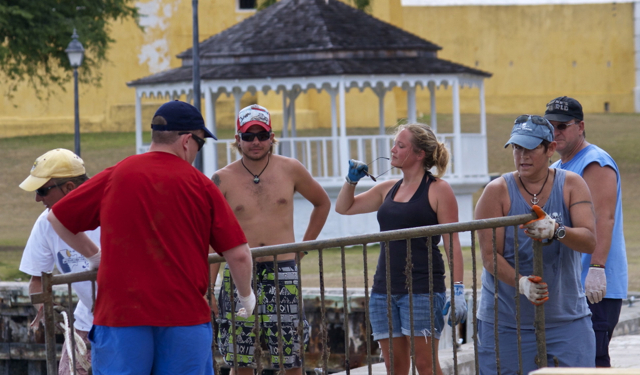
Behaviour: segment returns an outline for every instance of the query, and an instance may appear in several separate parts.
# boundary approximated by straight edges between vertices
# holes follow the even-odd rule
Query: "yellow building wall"
[[[633,25],[633,3],[617,4],[598,4],[517,6],[414,7],[403,7],[404,29],[443,47],[438,57],[493,73],[493,77],[485,81],[486,108],[488,113],[542,113],[547,102],[555,97],[563,95],[573,96],[581,102],[586,112],[604,112],[604,103],[608,101],[611,112],[633,112],[633,89],[635,85]],[[474,90],[461,90],[461,111],[473,113],[479,111]],[[439,110],[451,112],[450,90],[441,90],[437,93]],[[428,91],[418,94],[418,110],[429,107]]]
[[[633,5],[629,3],[520,6],[411,7],[402,7],[399,0],[372,0],[371,15],[442,46],[439,57],[493,73],[493,77],[485,81],[486,107],[488,113],[541,113],[547,101],[561,95],[570,95],[580,100],[587,112],[603,112],[606,101],[611,112],[632,112],[635,80],[633,41]],[[134,89],[126,87],[126,82],[181,65],[175,55],[191,46],[192,2],[185,0],[144,0],[137,3],[145,17],[140,18],[144,31],[130,21],[112,23],[111,35],[116,41],[107,54],[109,61],[103,64],[101,87],[80,84],[81,131],[134,131]],[[68,84],[65,93],[57,89],[48,100],[38,101],[33,90],[25,84],[20,87],[11,100],[4,96],[0,100],[0,137],[50,133],[73,132],[73,86]],[[234,0],[213,0],[200,3],[199,12],[200,35],[203,40],[254,14],[250,11],[238,11]],[[331,127],[329,94],[312,90],[296,100],[297,129]],[[372,91],[352,89],[347,96],[347,126],[378,128],[378,99]],[[385,124],[390,127],[406,116],[406,93],[397,87],[385,96]],[[273,124],[276,129],[282,128],[282,97],[271,92],[244,96],[242,104],[257,102],[273,111]],[[234,100],[223,95],[218,99],[217,116],[219,128],[234,127]],[[462,113],[479,113],[478,90],[465,88],[460,91]],[[440,87],[436,92],[438,113],[451,113],[451,88]],[[148,124],[155,109],[169,98],[144,98],[143,103],[143,124]],[[430,114],[429,90],[417,89],[417,115]]]

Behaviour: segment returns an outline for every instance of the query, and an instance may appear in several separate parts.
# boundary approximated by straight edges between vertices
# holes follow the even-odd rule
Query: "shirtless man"
[[[241,159],[230,164],[213,175],[212,179],[223,194],[236,216],[246,236],[251,248],[295,242],[293,221],[294,195],[297,191],[314,206],[303,241],[316,239],[325,223],[331,204],[327,194],[298,160],[273,154],[276,141],[272,132],[270,115],[266,108],[252,104],[239,112],[235,145],[242,155]],[[300,338],[297,332],[299,323],[297,290],[298,280],[295,253],[278,255],[281,325],[277,328],[276,299],[273,256],[256,257],[258,285],[258,315],[262,323],[260,336],[265,338],[269,347],[271,363],[279,369],[278,339],[280,333],[283,340],[284,367],[288,375],[301,374]],[[219,331],[218,340],[221,353],[228,366],[234,367],[233,342],[230,335],[231,319],[230,287],[229,271],[225,269],[219,301]],[[251,375],[255,367],[254,354],[255,337],[251,335],[255,320],[255,315],[245,319],[235,317],[236,328],[242,327],[236,340],[239,375]],[[309,326],[303,314],[305,346],[309,338]],[[216,275],[220,264],[212,266],[212,275]],[[234,291],[236,311],[239,307],[237,293]]]

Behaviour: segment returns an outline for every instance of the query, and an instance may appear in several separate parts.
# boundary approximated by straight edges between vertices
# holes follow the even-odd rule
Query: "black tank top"
[[[388,193],[377,213],[377,217],[381,231],[386,231],[411,228],[438,224],[437,217],[429,202],[429,186],[435,179],[428,171],[424,176],[419,187],[412,197],[409,202],[395,202],[393,199],[403,180],[398,181]],[[412,272],[413,286],[414,293],[429,293],[429,265],[426,241],[427,237],[411,239],[411,244],[413,268]],[[390,241],[390,260],[391,294],[408,294],[408,289],[405,272],[406,260],[406,240]],[[433,292],[445,292],[445,271],[443,259],[437,245],[433,245],[431,250],[433,254]],[[381,250],[375,275],[372,291],[376,293],[386,294],[386,262],[385,245],[381,242]],[[437,244],[440,240],[440,236],[433,236],[432,243]]]

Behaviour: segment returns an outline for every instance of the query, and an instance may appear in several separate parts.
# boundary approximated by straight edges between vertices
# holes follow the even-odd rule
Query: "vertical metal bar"
[[[55,331],[55,321],[54,316],[52,282],[53,275],[50,273],[46,273],[42,272],[42,277],[44,303],[45,323],[46,360],[47,362],[47,374],[54,375],[58,373],[57,368],[56,350]]]
[[[415,348],[414,319],[413,300],[413,286],[412,273],[413,265],[412,260],[411,243],[411,239],[407,239],[406,242],[407,251],[405,273],[407,276],[407,281],[409,301],[410,315],[410,348],[411,370],[412,375],[416,375]]]
[[[192,69],[193,91],[193,106],[201,113],[201,90],[200,71],[199,48],[199,34],[198,11],[198,0],[192,0]],[[203,164],[203,152],[197,152],[195,162],[195,167],[202,172],[204,171]]]
[[[240,293],[236,289],[230,270],[229,271],[230,300],[231,320],[231,325],[230,329],[231,333],[230,335],[233,340],[233,358],[234,362],[233,366],[236,375],[238,374],[238,347],[237,349],[238,333],[236,327],[236,308],[235,303],[236,293]]]
[[[92,314],[94,313],[95,304],[96,298],[96,282],[95,280],[91,280],[92,298],[92,305],[90,309]]]
[[[545,327],[545,322],[544,305],[535,306],[534,323],[535,335],[536,333],[537,351],[536,363],[538,368],[547,367],[547,357]],[[533,240],[533,269],[534,275],[543,278],[543,263],[542,242]]]
[[[216,317],[213,312],[213,307],[216,302],[214,295],[215,281],[216,283],[217,275],[209,274],[209,281],[207,291],[207,300],[209,304],[211,311],[211,323],[213,334],[213,338],[211,346],[214,373],[217,369],[217,362],[215,356],[216,351],[217,353],[217,343],[218,329],[217,324]],[[220,311],[218,308],[218,315]],[[209,262],[209,267],[211,264]]]
[[[301,253],[297,252],[295,257],[297,269],[297,281],[298,315],[298,326],[297,331],[299,337],[300,347],[301,369],[304,373],[305,363],[305,351],[304,328],[304,316],[303,312],[304,306],[302,293],[301,291],[302,287],[301,268],[301,263],[300,254]]]
[[[328,333],[326,319],[325,296],[324,276],[323,253],[323,249],[318,249],[319,263],[319,276],[321,296],[321,328],[320,326],[322,345],[322,357],[323,375],[328,375],[328,359],[329,355],[328,338]]]
[[[363,271],[364,275],[364,281],[365,301],[364,305],[365,307],[366,337],[365,335],[366,341],[367,359],[368,375],[372,375],[371,350],[371,333],[370,329],[369,298],[368,273],[368,266],[367,245],[366,242],[363,246],[363,263],[364,267]]]
[[[76,347],[75,336],[74,319],[73,308],[72,291],[72,287],[71,283],[68,283],[68,300],[69,304],[68,308],[69,336],[71,343],[72,353],[68,353],[72,361],[71,374],[75,375],[77,373],[76,368]],[[63,350],[67,350],[66,346]]]
[[[427,239],[427,247],[429,270],[429,296],[430,316],[431,338],[431,345],[432,367],[432,374],[437,374],[437,366],[436,366],[438,359],[436,355],[436,347],[433,339],[434,335],[435,319],[435,312],[433,308],[434,304],[434,298],[433,294],[434,290],[433,285],[433,237],[429,236]]]
[[[522,375],[523,373],[522,355],[521,338],[521,315],[520,304],[519,281],[519,248],[518,229],[518,225],[513,225],[514,235],[514,248],[515,282],[515,294],[516,320],[517,339],[518,365],[518,370],[517,374]]]
[[[395,375],[394,366],[393,336],[393,323],[391,307],[391,286],[390,263],[390,256],[389,241],[385,241],[384,244],[385,257],[386,263],[386,271],[385,269],[386,277],[387,301],[387,316],[388,320],[389,344],[389,354],[390,374]]]
[[[80,156],[81,151],[80,146],[80,133],[79,110],[79,105],[78,82],[78,71],[77,67],[74,67],[74,73],[73,71],[74,81],[74,141],[74,147],[76,155]]]
[[[496,366],[497,374],[501,374],[500,367],[499,345],[498,316],[498,286],[499,282],[498,277],[497,254],[496,233],[496,228],[492,228],[493,263],[494,285],[494,328],[496,360]]]
[[[455,315],[455,294],[454,290],[455,286],[454,281],[454,266],[453,239],[453,233],[449,233],[449,264],[451,277],[450,284],[451,305],[450,312],[450,318],[452,322],[452,334],[453,356],[453,365],[454,375],[458,375],[457,347],[456,332],[458,325],[457,317]]]
[[[349,353],[350,349],[349,330],[349,320],[348,316],[349,308],[347,295],[346,276],[346,268],[345,251],[345,247],[341,245],[341,258],[342,278],[343,300],[344,329],[345,361],[345,370],[347,375],[350,375],[350,360]]]
[[[474,354],[475,374],[479,373],[479,357],[478,350],[477,323],[477,303],[478,299],[477,292],[477,273],[476,258],[475,235],[475,231],[471,231],[470,235],[471,237],[471,245],[472,267],[472,275],[473,279],[472,283],[473,287],[472,294],[473,292],[473,329],[472,338],[474,345]]]
[[[261,275],[258,274],[257,262],[253,261],[253,287],[257,302],[257,312],[254,317],[254,322],[253,331],[255,339],[254,346],[254,353],[253,358],[256,365],[256,370],[257,374],[262,374],[262,350],[260,337],[262,320],[261,319],[262,314],[266,313],[264,309],[266,305],[266,302],[261,300],[262,297],[261,292],[258,288],[259,280],[262,280]],[[220,372],[216,372],[218,375]]]
[[[278,373],[281,375],[285,375],[284,362],[283,344],[282,329],[282,320],[280,307],[281,305],[281,300],[280,295],[281,293],[279,281],[279,271],[278,258],[277,254],[273,256],[274,260],[273,264],[275,276],[274,278],[276,297],[276,310],[278,333],[278,343],[279,369]]]

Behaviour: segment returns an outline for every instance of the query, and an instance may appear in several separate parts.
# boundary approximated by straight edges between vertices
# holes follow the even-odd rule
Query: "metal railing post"
[[[536,336],[537,350],[536,362],[538,368],[547,367],[547,355],[546,344],[545,325],[544,304],[535,306],[534,327]],[[542,242],[533,240],[533,274],[542,278],[543,278],[543,263]]]
[[[42,272],[42,285],[44,301],[45,325],[46,360],[47,374],[50,375],[55,375],[58,373],[57,368],[56,347],[55,332],[55,321],[53,305],[53,284],[52,280],[53,276],[51,273],[46,273]]]

